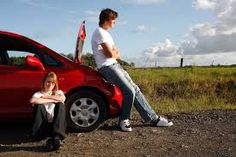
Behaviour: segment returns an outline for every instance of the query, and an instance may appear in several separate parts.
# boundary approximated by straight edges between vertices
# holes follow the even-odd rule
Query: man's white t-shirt
[[[114,63],[117,63],[116,59],[112,58],[107,58],[104,53],[101,45],[102,43],[106,43],[112,47],[114,44],[114,42],[109,32],[106,30],[100,27],[93,32],[91,43],[93,52],[93,53],[97,67],[98,69],[104,66],[108,66]]]
[[[48,122],[52,122],[53,121],[54,113],[55,104],[53,103],[47,103],[43,104],[47,112],[47,114]],[[39,92],[34,93],[32,97],[39,98],[44,96],[44,92],[43,94],[41,91],[37,91]],[[55,94],[56,95],[64,95],[63,91],[59,90],[57,90]]]

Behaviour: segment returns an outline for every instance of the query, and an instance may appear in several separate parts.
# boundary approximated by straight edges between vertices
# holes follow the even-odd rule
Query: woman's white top
[[[53,120],[54,115],[55,103],[46,103],[44,104],[43,104],[47,112],[47,116],[48,122],[52,122]],[[32,97],[39,98],[44,97],[42,96],[46,96],[44,92],[43,94],[41,91],[37,91],[39,92],[34,93]],[[63,91],[59,90],[57,90],[55,94],[56,95],[64,95]]]

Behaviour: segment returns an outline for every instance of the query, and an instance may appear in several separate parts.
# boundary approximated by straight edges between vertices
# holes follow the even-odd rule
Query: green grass
[[[138,80],[143,78],[148,79],[152,81],[165,82],[177,82],[183,80],[207,81],[212,80],[227,80],[236,79],[236,67],[191,67],[187,68],[171,68],[141,69],[130,69],[128,70],[134,80]]]
[[[139,85],[142,91],[148,100],[155,110],[162,113],[169,112],[187,112],[203,110],[220,109],[236,109],[236,67],[191,67],[189,68],[167,68],[145,69],[128,69],[129,72],[134,81]]]
[[[231,103],[225,102],[225,100],[223,99],[212,99],[205,96],[203,96],[199,98],[185,99],[182,98],[175,100],[168,98],[161,99],[157,99],[157,101],[152,101],[150,102],[152,105],[155,111],[157,111],[161,113],[178,112],[186,112],[199,111],[217,109],[236,109],[236,105]]]

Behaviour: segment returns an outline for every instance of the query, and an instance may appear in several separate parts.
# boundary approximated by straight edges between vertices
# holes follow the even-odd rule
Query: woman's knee
[[[59,103],[56,103],[56,107],[60,110],[65,110],[65,104],[61,102],[57,102]]]

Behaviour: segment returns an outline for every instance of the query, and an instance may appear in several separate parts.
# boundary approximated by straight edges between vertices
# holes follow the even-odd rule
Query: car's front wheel
[[[87,91],[81,91],[77,92],[69,97],[66,102],[67,110],[67,121],[68,127],[74,129],[72,130],[79,131],[88,132],[97,129],[104,120],[106,116],[107,105],[105,103],[103,99],[100,95],[95,92],[86,90]]]

